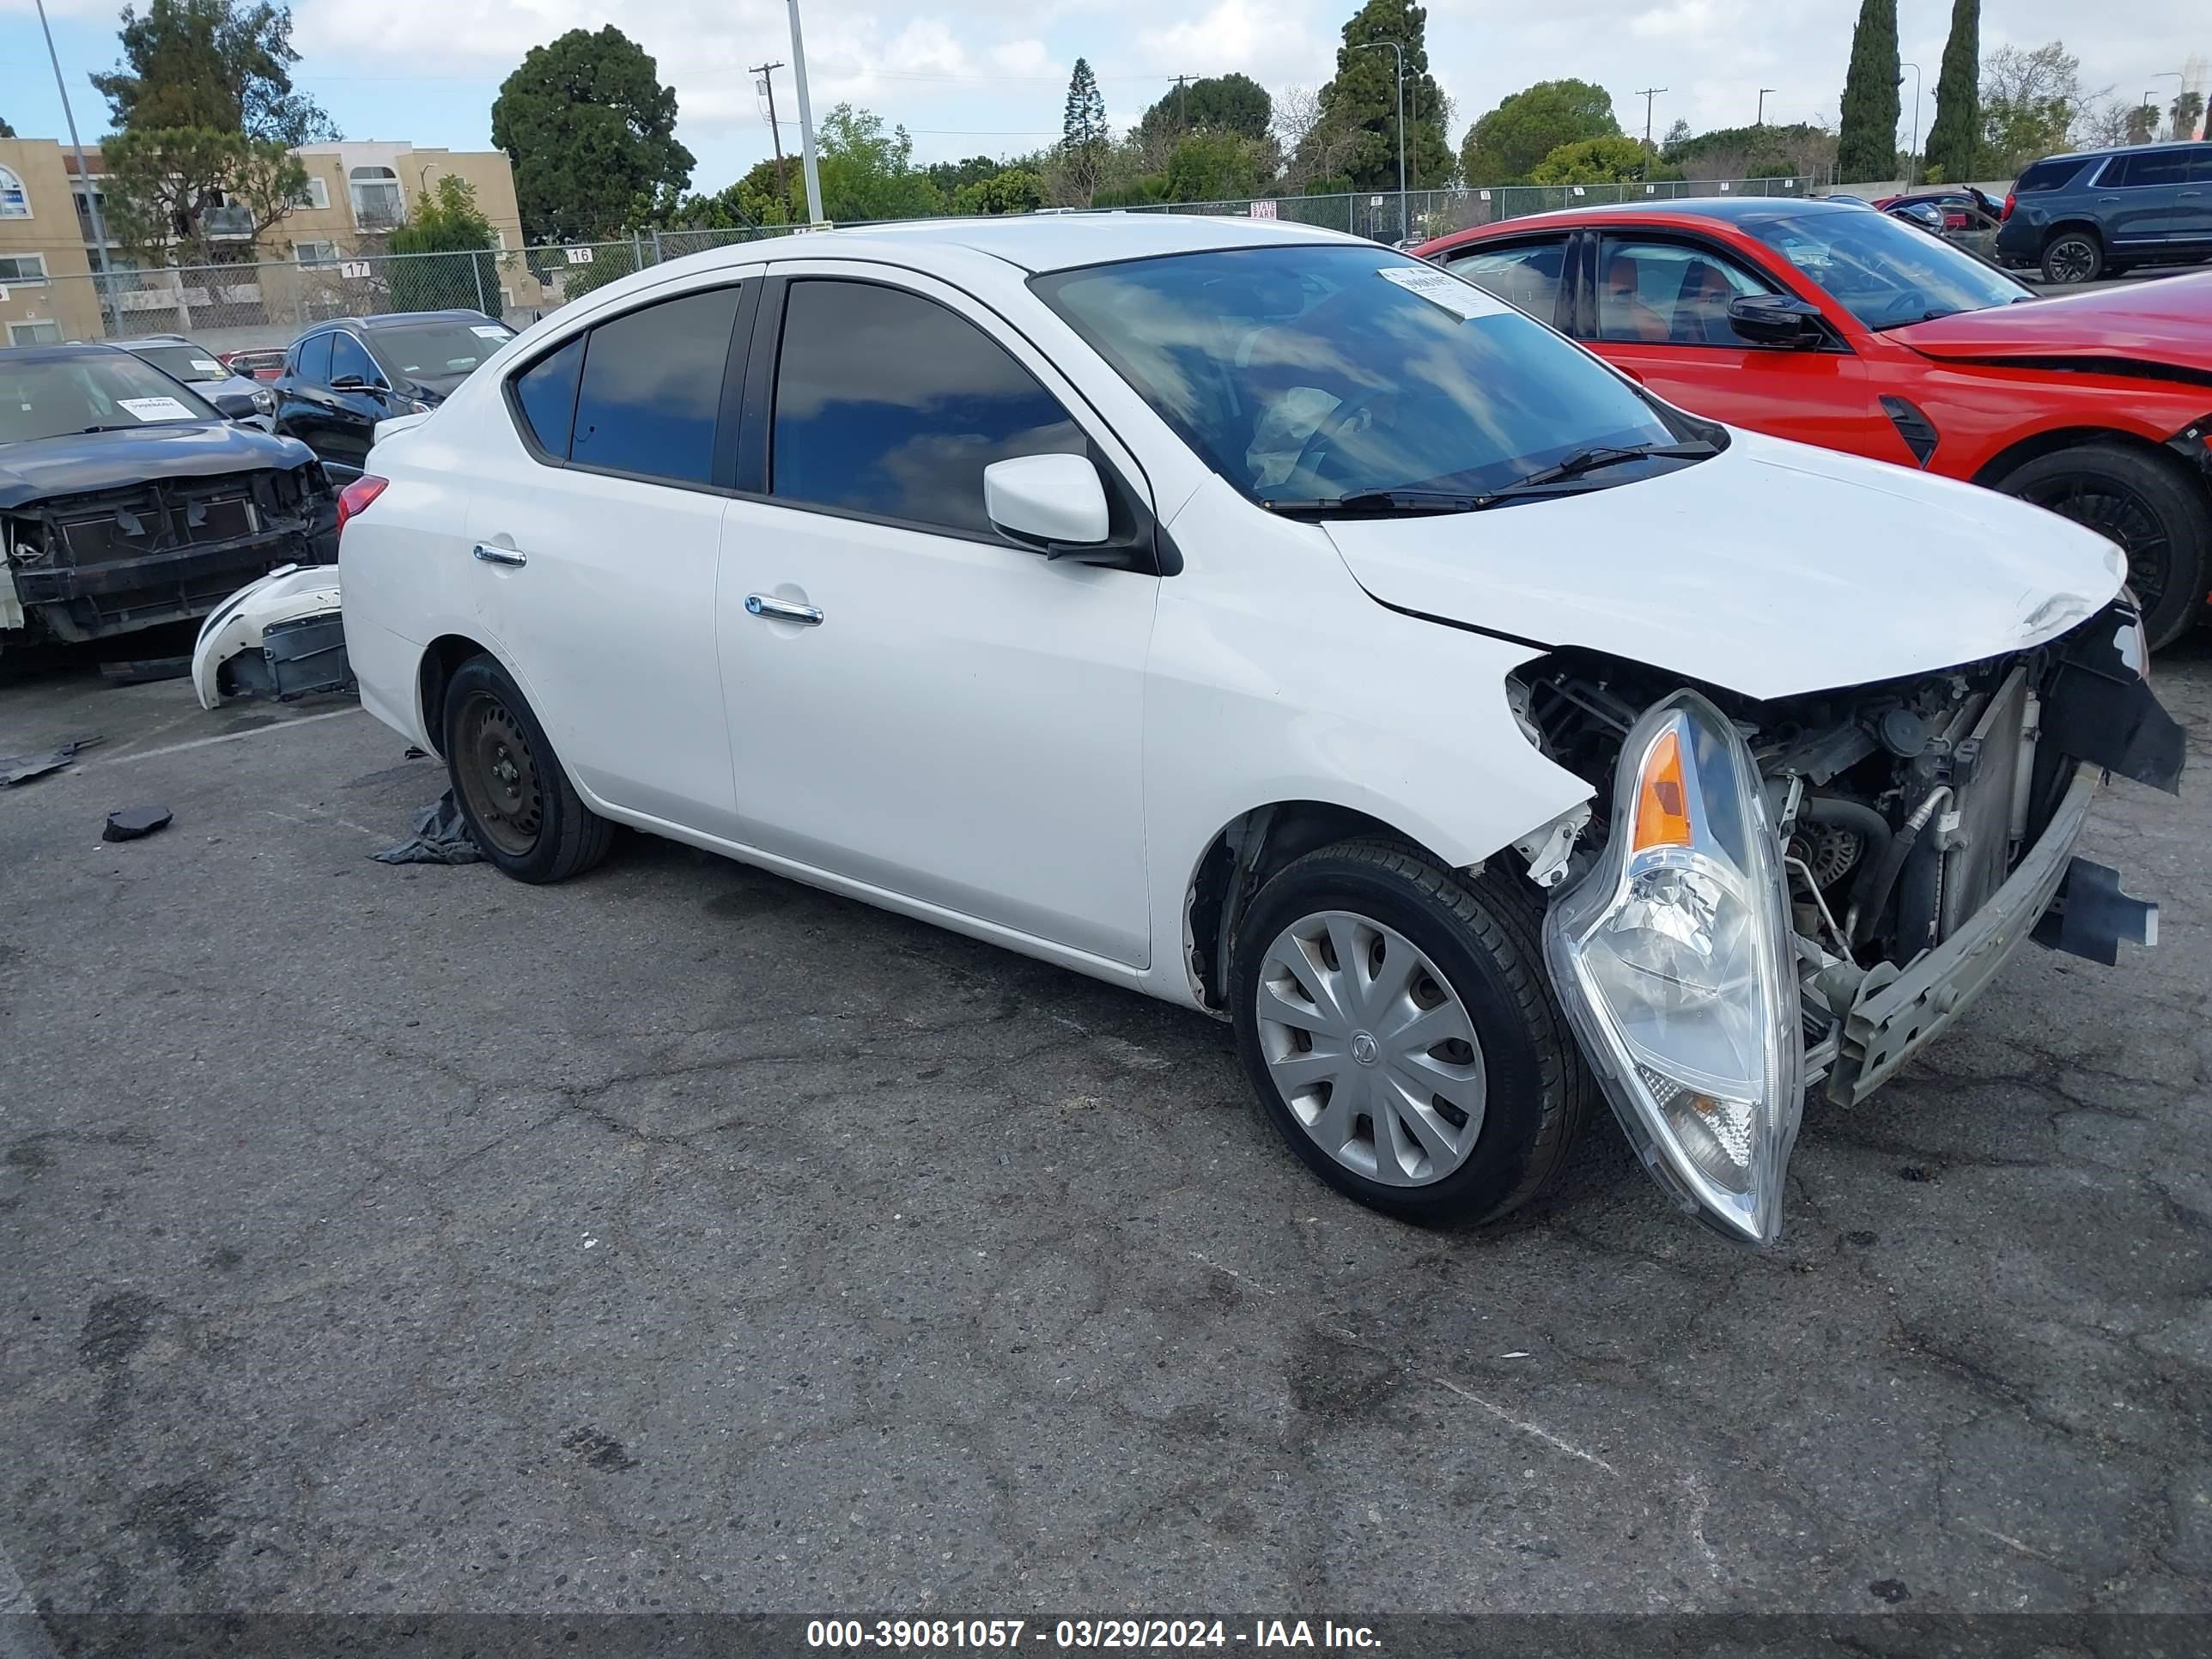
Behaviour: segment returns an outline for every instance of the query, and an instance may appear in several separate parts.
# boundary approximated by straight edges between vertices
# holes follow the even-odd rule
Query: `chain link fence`
[[[476,310],[520,328],[612,280],[686,254],[787,235],[801,228],[785,226],[730,230],[642,231],[617,241],[474,252],[339,256],[289,261],[118,270],[109,275],[12,277],[0,289],[0,344],[181,334],[216,350],[284,346],[308,325],[335,317],[442,309]],[[1576,185],[1521,185],[1253,198],[1153,204],[1091,212],[1171,213],[1272,218],[1340,230],[1384,243],[1434,237],[1476,225],[1564,208],[1720,196],[1803,197],[1814,193],[1815,180],[1800,177]]]

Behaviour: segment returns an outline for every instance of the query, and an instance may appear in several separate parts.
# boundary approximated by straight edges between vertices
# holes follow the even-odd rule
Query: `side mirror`
[[[1106,543],[1110,532],[1109,504],[1098,471],[1088,457],[1052,453],[994,462],[983,471],[985,510],[992,525],[1009,538],[1057,557]]]
[[[1816,346],[1822,337],[1820,310],[1810,302],[1789,295],[1738,295],[1730,301],[1728,313],[1731,327],[1739,337],[1755,344],[1796,348]]]
[[[341,391],[360,391],[368,389],[366,380],[361,375],[349,374],[336,377],[329,383],[331,389]]]

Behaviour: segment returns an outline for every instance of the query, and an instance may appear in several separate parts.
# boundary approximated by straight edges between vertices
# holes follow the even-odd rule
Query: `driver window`
[[[1597,338],[1608,341],[1735,347],[1744,344],[1729,322],[1728,306],[1735,296],[1771,294],[1774,288],[1729,259],[1705,247],[1607,236],[1601,247]]]
[[[368,386],[381,385],[383,379],[363,346],[350,334],[337,333],[331,338],[330,380],[333,382],[349,375],[356,376]]]

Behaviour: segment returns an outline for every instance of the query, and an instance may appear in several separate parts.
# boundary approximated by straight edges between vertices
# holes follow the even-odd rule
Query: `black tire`
[[[2055,234],[2045,244],[2040,258],[2043,280],[2053,285],[2078,285],[2096,280],[2105,267],[2105,252],[2101,240],[2094,230],[2070,226]]]
[[[1337,1190],[1376,1210],[1425,1225],[1497,1221],[1529,1200],[1560,1168],[1589,1115],[1594,1085],[1543,966],[1540,934],[1543,904],[1534,890],[1505,877],[1487,876],[1468,883],[1402,843],[1361,839],[1324,848],[1297,860],[1268,881],[1240,921],[1232,948],[1231,978],[1238,1048],[1263,1112],[1307,1167]],[[1258,1021],[1259,966],[1271,943],[1301,918],[1328,909],[1350,912],[1399,932],[1440,971],[1467,1010],[1480,1043],[1486,1091],[1481,1123],[1464,1164],[1430,1185],[1410,1188],[1382,1184],[1340,1163],[1304,1128],[1271,1075]]]
[[[561,882],[587,871],[606,856],[616,826],[588,810],[577,793],[535,715],[510,676],[491,656],[480,654],[461,664],[447,684],[444,704],[444,745],[453,793],[476,842],[486,859],[512,878],[538,885]]]
[[[2143,607],[2145,630],[2154,650],[2173,643],[2198,620],[2204,605],[2208,568],[2212,568],[2212,503],[2204,484],[2169,457],[2119,443],[2092,441],[2032,459],[2000,480],[1999,489],[2097,530],[2119,544],[2130,557],[2130,581]]]

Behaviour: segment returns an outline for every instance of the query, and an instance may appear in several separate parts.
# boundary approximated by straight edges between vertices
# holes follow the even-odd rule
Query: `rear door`
[[[732,839],[735,819],[730,751],[715,634],[717,569],[738,410],[725,382],[732,346],[759,286],[750,266],[664,290],[536,356],[509,374],[477,453],[484,458],[468,514],[478,610],[574,781],[599,799],[678,827]]]
[[[1695,413],[1779,437],[1910,464],[1911,459],[1871,395],[1863,366],[1835,330],[1823,345],[1809,349],[1756,345],[1737,335],[1729,319],[1729,305],[1739,296],[1785,293],[1782,284],[1735,254],[1702,239],[1632,229],[1589,234],[1596,258],[1584,260],[1577,321],[1587,343],[1601,356],[1632,372],[1659,395]]]
[[[2104,216],[2108,242],[2112,251],[2148,252],[2212,234],[2205,181],[2195,165],[2202,155],[2212,155],[2212,146],[2171,145],[2118,156],[2107,163],[2100,179],[2096,199]]]

